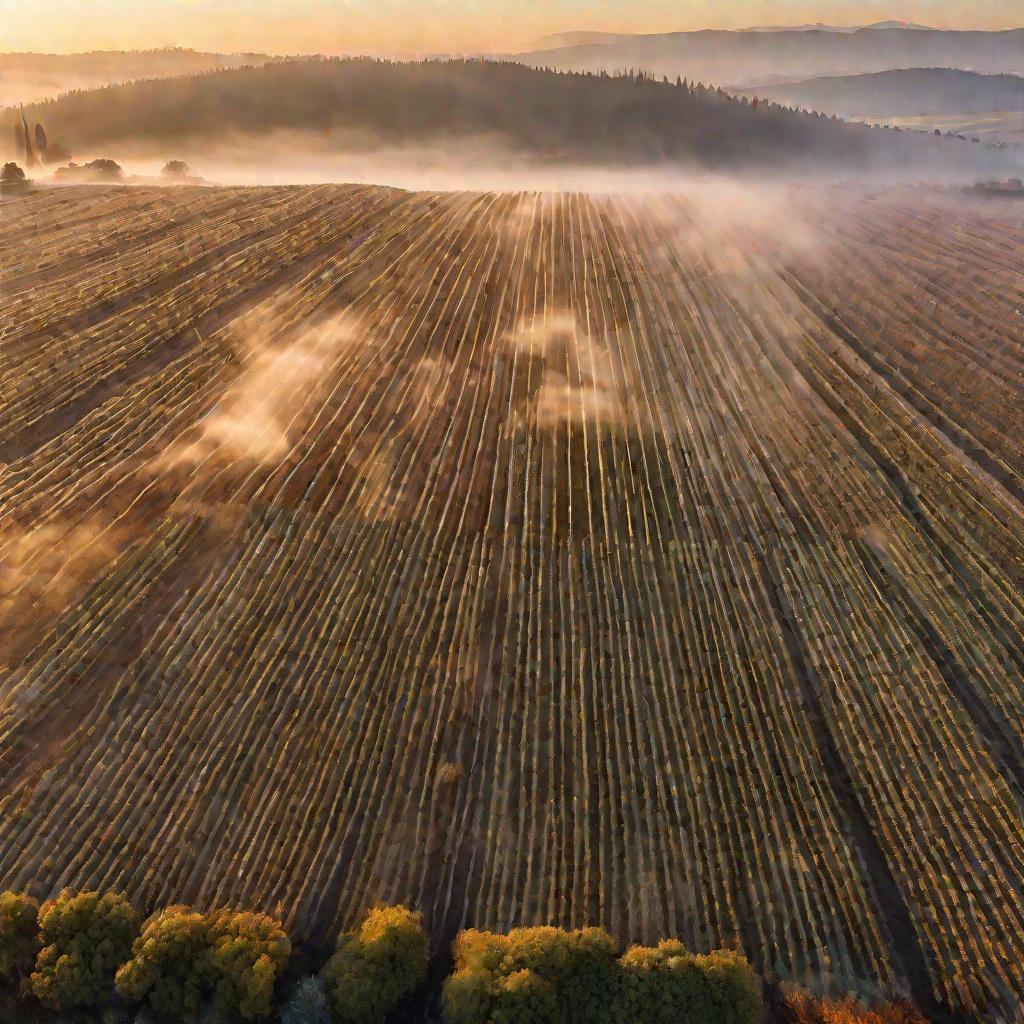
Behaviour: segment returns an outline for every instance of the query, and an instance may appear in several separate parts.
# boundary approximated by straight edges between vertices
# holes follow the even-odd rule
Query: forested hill
[[[848,116],[870,114],[889,117],[910,117],[958,113],[1024,110],[1024,77],[1012,75],[988,75],[948,68],[913,68],[866,75],[820,78],[757,88],[755,94],[784,104]]]
[[[307,130],[328,138],[357,138],[367,147],[433,143],[486,137],[519,154],[540,159],[594,162],[624,166],[666,161],[720,167],[783,167],[818,161],[846,169],[894,159],[903,167],[916,161],[979,159],[979,147],[855,126],[765,103],[755,104],[703,86],[652,80],[647,77],[554,73],[511,63],[469,61],[394,63],[371,60],[320,59],[296,61],[118,86],[73,94],[26,110],[30,121],[42,121],[48,133],[80,155],[103,148],[114,158],[132,145],[262,135],[279,130]],[[3,115],[13,122],[14,110]]]
[[[1024,29],[991,32],[867,27],[851,32],[822,30],[786,29],[771,32],[710,30],[633,36],[607,44],[576,45],[517,54],[516,59],[526,64],[569,70],[613,71],[625,68],[641,69],[658,76],[664,74],[754,86],[770,79],[791,81],[825,75],[850,75],[902,68],[939,67],[962,67],[985,73],[1024,73]]]

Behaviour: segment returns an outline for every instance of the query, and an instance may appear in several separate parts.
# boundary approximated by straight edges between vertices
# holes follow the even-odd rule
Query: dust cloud
[[[273,303],[252,310],[236,321],[231,331],[240,359],[240,372],[212,413],[201,424],[199,438],[169,451],[157,465],[157,469],[201,464],[211,459],[221,462],[248,462],[273,467],[286,456],[295,440],[291,435],[291,424],[311,399],[322,392],[338,357],[351,347],[359,336],[354,318],[349,314],[336,314],[290,326],[281,326],[282,311]]]
[[[551,309],[542,316],[526,319],[506,336],[505,344],[516,355],[541,361],[544,367],[540,385],[534,400],[533,418],[539,428],[551,430],[563,425],[577,427],[590,423],[602,426],[621,426],[627,423],[626,386],[616,375],[608,347],[586,333],[571,310]]]

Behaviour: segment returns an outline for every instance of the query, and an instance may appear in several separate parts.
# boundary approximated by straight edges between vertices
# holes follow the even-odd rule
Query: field
[[[949,132],[979,138],[983,141],[1002,141],[1019,144],[1024,143],[1024,115],[1019,111],[994,111],[987,113],[953,113],[941,116],[928,115],[917,117],[900,117],[867,115],[855,118],[855,120],[871,124],[882,123],[914,131],[932,131],[937,129],[944,133]]]
[[[769,975],[841,990],[900,987],[969,1011],[1013,1011],[1024,994],[1024,228],[1011,210],[907,191],[875,197],[841,189],[758,192],[711,184],[675,196],[413,193],[378,187],[50,190],[0,204],[0,775],[0,888],[119,887],[142,905],[231,902],[281,911],[297,939],[319,939],[378,899],[412,901],[439,942],[461,925],[605,924],[623,941],[678,936],[698,949],[737,943]]]

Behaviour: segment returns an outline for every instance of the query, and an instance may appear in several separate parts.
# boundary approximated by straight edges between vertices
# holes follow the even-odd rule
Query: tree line
[[[224,908],[203,912],[181,904],[163,908],[146,918],[121,894],[65,891],[42,904],[23,893],[0,892],[0,989],[15,1017],[39,1017],[37,1008],[80,1021],[136,1018],[162,1024],[222,1024],[278,1018],[282,1024],[385,1024],[422,989],[428,975],[430,946],[420,915],[404,906],[381,906],[368,911],[355,929],[341,933],[320,973],[302,978],[287,995],[280,989],[293,950],[282,922],[270,915]],[[504,935],[472,928],[458,933],[452,947],[454,965],[440,992],[440,1012],[445,1024],[756,1024],[770,1009],[785,1024],[928,1024],[911,1004],[898,1001],[870,1008],[851,999],[831,1003],[795,988],[777,993],[766,1008],[759,980],[744,957],[731,949],[696,955],[672,938],[653,947],[633,946],[622,952],[603,928],[571,930],[541,926],[516,929]]]
[[[868,157],[876,148],[887,152],[909,141],[831,117],[732,96],[721,89],[680,79],[672,82],[626,68],[618,74],[538,70],[512,62],[452,60],[400,63],[368,58],[306,58],[75,92],[30,108],[30,115],[47,123],[74,148],[135,141],[207,140],[212,143],[235,134],[253,136],[287,128],[323,132],[347,130],[381,145],[431,142],[441,139],[501,136],[510,147],[534,157],[628,164],[691,160],[711,166],[775,165],[813,156],[846,166]]]

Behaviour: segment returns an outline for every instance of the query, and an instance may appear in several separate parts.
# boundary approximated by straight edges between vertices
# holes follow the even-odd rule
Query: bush
[[[332,1024],[331,1012],[324,981],[322,977],[308,977],[299,982],[281,1014],[281,1024]]]
[[[179,178],[187,177],[190,173],[191,169],[187,162],[177,159],[166,162],[161,171],[161,175],[166,177]]]
[[[788,1024],[928,1024],[927,1020],[915,1005],[903,998],[869,1007],[851,998],[839,1000],[821,999],[801,989],[793,988],[783,992],[783,1015]]]
[[[8,891],[0,894],[0,981],[13,986],[29,975],[40,949],[38,916],[40,904],[29,896]]]
[[[538,1021],[553,1024],[585,1024],[610,1021],[618,974],[613,940],[605,931],[595,928],[571,931],[550,927],[517,929],[504,936],[469,929],[459,934],[454,945],[455,969],[444,985],[443,1000],[446,1019],[452,1024],[515,1024]]]
[[[693,955],[674,939],[662,942],[657,948],[633,947],[617,959],[613,941],[607,933],[595,928],[572,932],[545,927],[515,930],[504,936],[472,930],[459,933],[454,946],[455,970],[444,985],[443,1002],[448,1024],[670,1024],[754,1024],[761,1010],[757,979],[746,960],[736,953],[720,950],[707,955]]]
[[[421,915],[401,906],[372,909],[356,931],[342,934],[339,938],[336,951],[324,968],[323,975],[332,1005],[343,1024],[377,1024],[425,979],[428,959],[428,941],[421,922]]]
[[[705,955],[693,955],[676,940],[666,940],[654,948],[637,946],[628,950],[619,961],[621,972],[614,1013],[615,1024],[633,1024],[636,1020],[649,1024],[677,1024],[680,1020],[697,1024],[752,1024],[757,1020],[761,1007],[758,982],[746,959],[734,952],[721,950]]]
[[[35,971],[31,976],[31,989],[45,1007],[61,1010],[104,1003],[110,994],[117,968],[131,957],[132,943],[138,933],[139,916],[124,896],[112,893],[101,895],[95,892],[72,893],[65,889],[56,899],[46,901],[40,909],[38,918],[42,948],[38,954]]]
[[[213,985],[213,1005],[216,1011],[226,1016],[237,1014],[248,1020],[270,1015],[275,982],[290,956],[291,945],[281,923],[264,914],[218,910],[205,915],[211,938],[210,961]]]
[[[25,173],[19,165],[13,162],[6,162],[0,171],[0,181],[10,184],[21,183],[26,181]]]
[[[118,993],[128,1002],[140,1002],[147,998],[153,1013],[178,1021],[198,1014],[212,993],[213,973],[211,958],[212,939],[208,918],[184,906],[171,906],[148,918],[133,945],[133,957],[116,972],[115,983]]]

